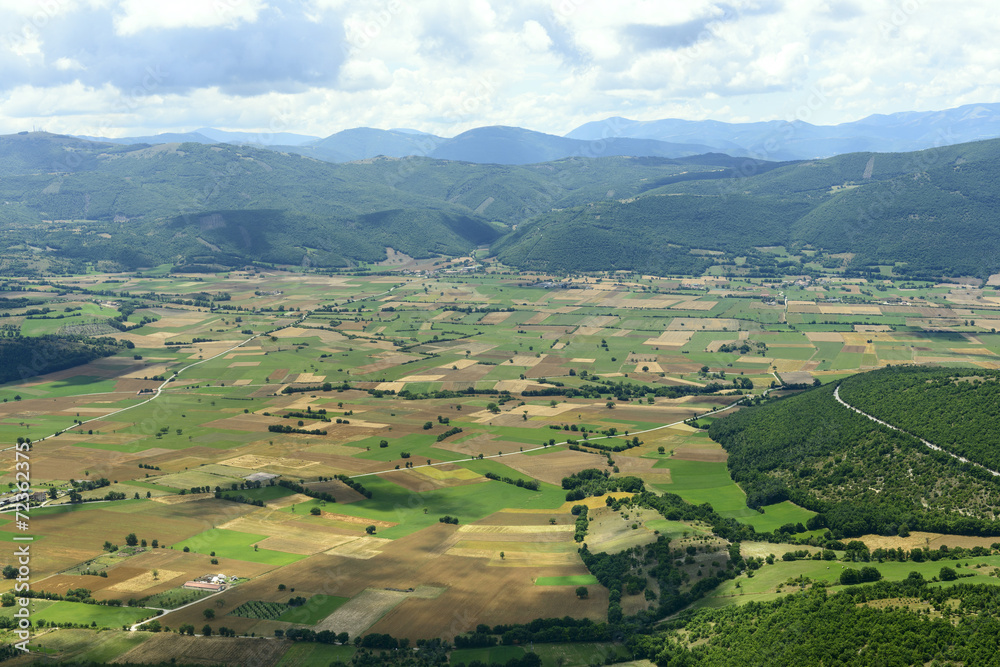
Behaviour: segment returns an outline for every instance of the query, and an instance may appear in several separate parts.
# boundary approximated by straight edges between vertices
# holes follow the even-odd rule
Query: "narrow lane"
[[[944,453],[959,461],[981,468],[996,477],[1000,477],[1000,473],[980,464],[971,461],[961,456],[949,452],[938,446],[903,430],[893,425],[889,424],[850,405],[841,398],[839,394],[839,384],[834,391],[834,398],[845,407],[879,424],[888,428],[910,436],[917,439],[930,449]]]

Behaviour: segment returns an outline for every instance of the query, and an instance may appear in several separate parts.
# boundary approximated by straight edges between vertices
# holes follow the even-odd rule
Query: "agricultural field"
[[[816,550],[823,528],[801,529],[818,514],[785,500],[754,509],[728,472],[727,453],[705,430],[751,398],[781,395],[891,364],[927,364],[1000,369],[1000,305],[978,288],[851,279],[656,278],[632,273],[570,278],[510,273],[492,263],[478,272],[400,271],[383,275],[320,274],[273,270],[204,274],[89,275],[36,281],[6,280],[5,288],[59,308],[82,303],[79,323],[102,323],[124,312],[129,328],[109,334],[122,345],[117,354],[46,374],[45,359],[37,359],[25,380],[0,385],[0,434],[8,443],[30,438],[31,490],[47,494],[30,509],[30,531],[20,531],[11,514],[0,514],[1,565],[11,564],[16,536],[31,535],[31,589],[66,598],[35,601],[34,621],[65,628],[37,635],[39,650],[59,659],[140,661],[168,654],[195,661],[213,654],[196,639],[175,634],[181,626],[231,630],[247,638],[210,637],[234,661],[266,644],[269,664],[304,665],[351,659],[356,647],[277,641],[287,631],[381,633],[412,642],[545,618],[571,617],[604,623],[615,600],[579,553],[633,554],[665,539],[691,559],[677,566],[685,595],[699,578],[726,568],[729,542],[712,531],[722,518],[767,536],[794,527],[782,544],[745,540],[743,556],[776,554],[777,561],[719,584],[695,604],[712,607],[776,597],[804,578],[836,587],[842,561],[779,560],[789,544]],[[592,468],[613,480],[638,479],[647,491],[714,512],[700,517],[627,505],[635,491],[613,491],[569,501],[563,479]],[[567,666],[627,657],[619,645],[534,644],[544,665]],[[454,650],[450,662],[502,662],[525,655],[520,645]],[[627,615],[653,609],[660,586],[651,575],[620,603]],[[15,307],[2,319],[28,337],[64,333],[54,320],[30,320]],[[877,563],[887,581],[918,571],[931,580],[940,563]],[[996,583],[997,555],[961,561],[976,583]],[[93,630],[129,626],[154,617],[167,632]],[[15,483],[15,452],[6,449],[2,482]],[[221,576],[225,589],[206,591],[183,586]],[[959,546],[959,537],[928,533],[927,541]],[[577,538],[580,505],[587,506],[587,530]]]

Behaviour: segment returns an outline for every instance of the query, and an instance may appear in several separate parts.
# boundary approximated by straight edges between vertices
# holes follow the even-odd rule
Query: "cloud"
[[[255,22],[265,5],[262,0],[222,0],[211,2],[204,0],[171,0],[167,2],[148,2],[148,0],[122,0],[114,17],[115,33],[125,36],[133,35],[148,30],[219,27],[234,29],[244,22]]]
[[[350,126],[408,127],[450,136],[475,126],[503,123],[561,134],[584,122],[618,115],[644,120],[672,117],[761,120],[792,117],[818,88],[826,99],[809,121],[834,124],[875,113],[948,108],[962,103],[1000,101],[1000,47],[994,37],[1000,25],[992,0],[966,0],[960,3],[840,0],[626,0],[613,6],[594,0],[193,0],[44,0],[0,0],[0,132],[21,129],[33,118],[45,118],[48,127],[81,134],[83,126],[115,136],[187,130],[210,125],[230,129],[292,131],[325,136]]]
[[[2,85],[6,88],[22,85],[60,85],[76,81],[94,88],[108,84],[131,92],[148,83],[147,71],[159,72],[155,85],[157,91],[182,92],[205,87],[216,87],[238,97],[275,91],[288,92],[336,84],[344,57],[342,26],[335,16],[319,24],[302,11],[263,9],[250,2],[258,11],[219,10],[218,14],[211,8],[244,6],[234,0],[199,3],[210,10],[191,13],[184,18],[165,21],[162,8],[142,15],[134,4],[126,2],[119,9],[78,10],[49,18],[39,27],[29,26],[27,38],[10,41],[16,48],[0,49],[0,69],[5,72]],[[23,45],[37,44],[39,48],[26,52]],[[242,17],[237,28],[233,17]]]

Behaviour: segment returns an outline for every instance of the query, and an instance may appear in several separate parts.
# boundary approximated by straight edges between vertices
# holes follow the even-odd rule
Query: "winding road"
[[[986,471],[996,477],[1000,477],[1000,473],[980,464],[971,461],[961,456],[951,453],[936,445],[870,415],[849,404],[839,396],[839,384],[834,391],[834,398],[845,407],[879,424],[888,428],[910,436],[917,439],[930,449],[944,453],[961,462],[970,464]]]

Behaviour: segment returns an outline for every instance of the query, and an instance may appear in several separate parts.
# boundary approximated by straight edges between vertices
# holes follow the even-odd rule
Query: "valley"
[[[451,662],[522,658],[528,640],[545,664],[652,658],[663,649],[642,644],[678,613],[781,599],[794,590],[853,590],[839,578],[854,562],[877,569],[884,586],[910,586],[914,570],[930,581],[946,564],[959,569],[962,585],[1000,583],[1000,524],[994,483],[953,467],[835,402],[834,388],[881,415],[861,377],[910,382],[897,368],[934,368],[935,383],[968,376],[990,393],[1000,370],[1000,296],[990,284],[858,278],[836,273],[776,279],[716,276],[662,277],[630,271],[572,276],[514,271],[479,251],[462,259],[415,259],[395,269],[348,272],[263,268],[201,274],[169,269],[3,279],[4,338],[39,350],[7,364],[17,378],[0,386],[0,431],[11,446],[4,481],[15,484],[14,442],[30,442],[30,488],[45,495],[30,507],[32,648],[62,659],[155,660],[171,655],[211,662],[223,640],[231,661],[265,643],[269,664],[311,664],[440,637],[454,643]],[[42,343],[74,332],[89,332],[109,339],[103,355],[64,369]],[[0,539],[12,545],[19,532],[13,512],[1,513]],[[911,472],[880,464],[873,456],[894,447]],[[222,590],[189,584],[222,573]],[[759,428],[765,429],[767,456],[753,453]],[[0,608],[0,619],[14,619],[13,595]],[[915,434],[939,435],[920,424],[899,424]],[[931,478],[944,495],[921,496]],[[850,490],[874,486],[862,502]],[[613,627],[634,638],[616,643]]]

